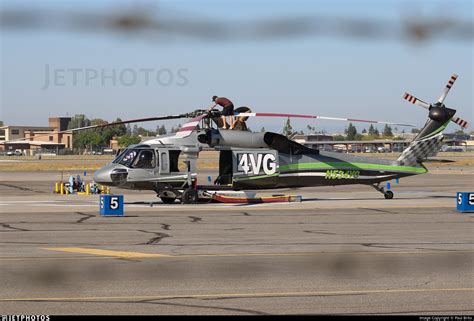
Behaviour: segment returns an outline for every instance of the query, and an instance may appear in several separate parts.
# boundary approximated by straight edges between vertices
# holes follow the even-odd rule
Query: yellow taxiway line
[[[65,252],[73,253],[90,254],[102,256],[107,256],[125,258],[151,258],[164,257],[168,257],[168,255],[161,254],[145,253],[136,252],[122,251],[116,251],[97,249],[85,248],[71,247],[66,248],[44,248],[45,250]]]
[[[45,302],[50,301],[81,301],[79,302],[95,301],[148,300],[183,299],[236,298],[280,297],[316,296],[354,295],[363,294],[383,294],[406,293],[454,292],[473,292],[474,288],[426,288],[424,289],[386,289],[364,290],[321,291],[305,292],[273,292],[251,293],[238,293],[204,294],[187,294],[165,295],[143,296],[102,296],[80,297],[47,297],[25,298],[0,298],[0,302],[25,301],[41,301]]]
[[[127,251],[115,251],[89,248],[69,247],[63,248],[41,248],[45,250],[63,252],[96,255],[93,257],[54,257],[34,258],[36,257],[26,258],[0,258],[0,261],[5,260],[52,259],[82,259],[105,258],[168,258],[179,259],[183,258],[218,257],[267,257],[290,256],[300,256],[333,255],[422,255],[470,253],[474,253],[474,250],[444,251],[445,250],[433,251],[366,251],[344,252],[304,252],[282,253],[231,253],[209,254],[191,254],[171,255],[152,253],[147,253]]]

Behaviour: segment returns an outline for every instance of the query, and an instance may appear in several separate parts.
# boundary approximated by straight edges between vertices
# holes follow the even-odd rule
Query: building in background
[[[21,151],[23,155],[30,155],[39,150],[46,150],[57,153],[59,149],[69,149],[73,148],[72,133],[59,133],[62,131],[67,130],[71,117],[50,117],[48,120],[48,127],[38,126],[19,126],[9,125],[0,127],[0,150],[7,151],[12,150],[17,151]]]

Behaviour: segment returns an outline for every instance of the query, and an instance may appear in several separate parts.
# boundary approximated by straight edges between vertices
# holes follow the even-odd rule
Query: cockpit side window
[[[131,165],[136,157],[139,151],[140,150],[132,149],[127,149],[113,161],[115,162],[113,163],[118,163],[127,167],[131,167]]]
[[[153,150],[149,149],[146,150],[140,150],[138,155],[133,162],[131,167],[136,168],[155,168],[155,154]]]
[[[114,160],[113,159],[112,163],[119,163],[121,159],[122,159],[124,154],[129,150],[126,149],[121,151],[120,151],[116,156]]]

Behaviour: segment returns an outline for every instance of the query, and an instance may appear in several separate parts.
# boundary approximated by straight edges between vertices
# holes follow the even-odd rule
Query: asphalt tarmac
[[[392,182],[395,199],[387,200],[372,188],[364,186],[348,186],[313,188],[290,191],[303,196],[302,203],[163,205],[153,193],[112,189],[114,193],[125,194],[125,217],[101,217],[98,212],[98,196],[65,196],[52,194],[53,183],[61,173],[0,173],[0,260],[1,264],[0,311],[4,314],[418,314],[474,314],[474,213],[458,213],[455,209],[456,191],[474,191],[473,174],[469,168],[463,173],[434,173],[403,179],[398,186]]]

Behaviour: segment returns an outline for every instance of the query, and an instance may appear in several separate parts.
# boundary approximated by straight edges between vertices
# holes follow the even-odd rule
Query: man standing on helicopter
[[[234,125],[234,119],[233,115],[234,107],[233,102],[228,99],[224,97],[220,97],[214,96],[213,95],[212,100],[215,104],[209,108],[208,111],[211,111],[217,105],[221,105],[219,106],[223,107],[222,114],[221,118],[223,123],[222,128],[227,130],[227,126],[226,117],[229,116],[229,121],[230,129],[233,129]]]

